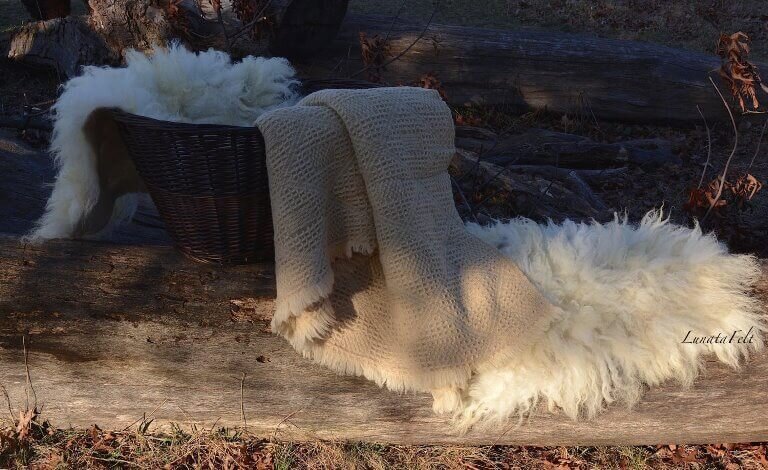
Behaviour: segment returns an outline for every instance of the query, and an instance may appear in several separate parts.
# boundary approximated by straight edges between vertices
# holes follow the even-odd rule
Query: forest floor
[[[355,442],[291,442],[251,438],[227,429],[184,431],[178,428],[166,433],[156,433],[146,429],[109,431],[94,426],[87,430],[54,430],[41,427],[36,429],[23,448],[0,447],[0,468],[68,468],[79,469],[134,468],[257,469],[261,470],[326,469],[490,470],[531,469],[563,470],[570,469],[659,469],[696,469],[755,470],[767,468],[766,444],[667,445],[611,447],[459,446],[408,446]]]
[[[766,444],[667,445],[624,447],[397,446],[362,443],[314,442],[310,443],[272,442],[244,436],[230,430],[181,430],[156,434],[150,427],[127,431],[55,429],[43,423],[44,415],[28,427],[24,440],[17,429],[7,428],[0,433],[0,468],[28,466],[38,468],[223,468],[439,468],[724,468],[768,468]],[[542,112],[510,113],[480,109],[460,109],[460,114],[500,133],[515,133],[533,127],[584,135],[601,142],[660,137],[669,140],[682,163],[652,168],[630,167],[624,177],[592,189],[613,209],[636,221],[648,210],[663,206],[675,222],[690,225],[695,221],[685,205],[704,172],[705,185],[722,170],[739,135],[729,175],[750,174],[764,184],[768,179],[768,135],[760,145],[766,115],[736,115],[737,132],[727,122],[710,126],[711,142],[703,123],[687,127],[607,122],[576,116],[557,116]],[[768,13],[763,0],[684,0],[673,2],[657,0],[489,0],[480,3],[463,0],[443,0],[434,21],[478,26],[543,28],[649,41],[711,53],[720,32],[744,31],[752,37],[753,59],[768,59]],[[724,210],[722,217],[713,216],[703,225],[736,251],[768,256],[768,190],[758,193],[744,207]],[[0,57],[0,114],[47,108],[56,97],[60,83],[54,73],[20,66]],[[430,0],[399,1],[350,0],[350,11],[394,15],[402,4],[408,3],[401,17],[423,21],[433,8]],[[0,0],[0,34],[22,21],[24,13],[17,0]],[[27,131],[18,136],[43,149],[49,136],[43,132]],[[710,153],[710,166],[704,166]]]

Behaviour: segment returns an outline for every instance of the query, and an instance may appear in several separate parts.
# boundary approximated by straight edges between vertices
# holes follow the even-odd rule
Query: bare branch
[[[243,26],[230,36],[233,42],[237,39],[243,34],[258,23],[263,20],[263,16],[264,14],[270,6],[273,0],[268,0],[264,6],[254,18],[253,20]]]
[[[435,2],[434,7],[430,16],[424,28],[423,29],[413,42],[396,56],[377,67],[383,69],[388,65],[392,63],[397,60],[403,56],[416,44],[422,39],[432,22],[438,10],[439,5],[440,1],[439,0]],[[371,68],[371,66],[366,66],[356,72],[349,77],[353,78],[365,72]]]
[[[475,215],[473,208],[468,201],[463,191],[457,181],[451,176],[450,178],[453,185],[457,191],[461,199],[463,204],[465,205],[468,210],[470,215],[475,223],[478,223],[477,217]]]
[[[748,172],[752,167],[757,156],[758,156],[761,145],[765,131],[766,131],[766,127],[768,127],[768,120],[767,118],[761,130],[761,131],[756,148],[755,152],[753,156],[747,169]]]
[[[734,133],[734,144],[731,152],[727,160],[722,173],[718,190],[707,211],[702,219],[701,223],[703,224],[706,220],[711,211],[721,196],[730,163],[738,147],[739,135],[737,126],[732,112],[720,90],[710,76],[709,79],[720,97],[730,117]]]
[[[711,154],[711,132],[705,117],[698,104],[696,107],[704,123],[705,128],[707,133],[707,140],[708,148],[707,157],[698,186],[699,189],[702,186],[705,175],[710,162]]]

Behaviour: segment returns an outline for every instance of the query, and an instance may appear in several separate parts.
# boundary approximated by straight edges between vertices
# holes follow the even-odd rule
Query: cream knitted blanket
[[[400,87],[360,91],[325,90],[306,97],[297,106],[269,112],[256,120],[265,137],[275,231],[277,304],[272,326],[304,354],[337,371],[362,375],[394,390],[438,391],[448,388],[465,389],[473,370],[520,353],[540,336],[556,310],[509,258],[467,232],[454,206],[449,175],[446,170],[455,150],[452,114],[435,90]]]
[[[761,349],[766,325],[761,304],[748,293],[761,274],[754,257],[731,254],[711,236],[666,222],[660,212],[650,212],[636,228],[617,218],[613,223],[542,225],[520,218],[486,227],[463,224],[455,210],[447,168],[454,151],[454,131],[450,111],[435,91],[403,87],[366,90],[325,90],[306,97],[295,106],[271,111],[256,120],[265,137],[276,242],[277,305],[272,327],[304,355],[340,373],[363,376],[393,390],[431,391],[436,412],[452,412],[460,429],[529,414],[541,401],[573,418],[593,416],[611,401],[637,402],[643,387],[674,379],[689,386],[699,372],[707,352],[735,368],[752,351]],[[685,338],[724,335],[744,341],[691,343]]]

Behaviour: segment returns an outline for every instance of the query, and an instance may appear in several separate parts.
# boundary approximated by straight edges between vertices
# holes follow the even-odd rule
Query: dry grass
[[[295,469],[514,469],[544,468],[549,469],[613,468],[630,469],[715,468],[766,468],[766,445],[596,447],[446,446],[407,446],[319,441],[302,443],[270,441],[246,436],[227,429],[193,429],[185,431],[176,426],[168,433],[147,433],[148,423],[144,423],[136,429],[128,431],[105,431],[95,426],[88,430],[59,430],[38,425],[32,439],[22,446],[10,449],[8,436],[15,431],[5,429],[0,445],[0,468],[71,468],[75,469],[110,468],[182,469],[247,468],[284,470]]]

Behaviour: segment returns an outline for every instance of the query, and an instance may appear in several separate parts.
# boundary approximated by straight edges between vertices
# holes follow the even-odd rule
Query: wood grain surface
[[[649,391],[632,411],[616,405],[591,422],[575,422],[563,416],[540,411],[520,427],[474,431],[462,437],[452,432],[447,419],[431,414],[431,397],[425,394],[397,395],[358,378],[339,376],[302,358],[283,340],[267,332],[274,296],[273,270],[267,265],[224,269],[193,263],[167,247],[146,247],[60,240],[36,247],[24,246],[11,237],[0,241],[0,378],[16,404],[23,400],[25,380],[22,339],[26,335],[29,365],[35,389],[46,417],[59,426],[87,426],[97,423],[104,428],[122,428],[149,414],[159,423],[172,422],[202,426],[242,426],[241,395],[249,432],[288,439],[343,439],[400,443],[527,444],[635,444],[758,441],[768,439],[768,355],[757,356],[738,373],[712,361],[692,388],[685,389],[673,383]]]

